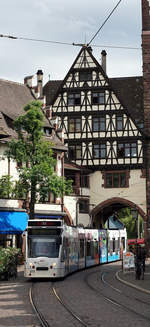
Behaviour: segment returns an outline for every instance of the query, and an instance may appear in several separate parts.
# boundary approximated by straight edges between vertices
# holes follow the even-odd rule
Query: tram
[[[33,219],[28,221],[28,226],[26,232],[26,250],[25,259],[24,276],[30,278],[63,278],[73,272],[89,267],[118,260],[120,260],[120,253],[121,245],[123,245],[123,251],[126,252],[126,229],[115,230],[95,229],[67,226],[64,221],[63,215],[55,215],[51,216],[41,215]]]

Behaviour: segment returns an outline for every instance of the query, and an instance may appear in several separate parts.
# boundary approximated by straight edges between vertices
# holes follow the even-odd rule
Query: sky
[[[38,69],[42,69],[44,74],[44,84],[50,79],[52,80],[63,79],[67,73],[81,48],[80,46],[73,46],[72,43],[79,43],[84,44],[89,42],[117,4],[119,0],[91,0],[93,1],[84,0],[0,0],[1,5],[0,16],[0,34],[16,36],[20,38],[36,39],[60,42],[69,44],[50,43],[31,41],[19,39],[13,40],[9,38],[0,37],[0,78],[22,83],[24,82],[24,76],[35,75]],[[141,0],[122,0],[112,15],[100,31],[91,44],[95,58],[101,63],[101,52],[104,48],[107,53],[107,73],[108,77],[130,76],[137,76],[142,75],[142,62],[141,39],[142,24],[141,21]],[[113,48],[110,46],[138,48],[134,50],[130,49]]]

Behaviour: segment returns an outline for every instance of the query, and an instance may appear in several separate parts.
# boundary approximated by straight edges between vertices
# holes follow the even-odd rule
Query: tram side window
[[[120,250],[120,237],[118,237],[118,239],[116,241],[116,249],[117,255]]]
[[[86,255],[89,256],[91,256],[91,242],[89,241],[87,241],[87,245],[86,249],[87,251]]]
[[[115,253],[118,254],[118,246],[119,242],[118,244],[118,239],[116,239],[115,242]]]
[[[111,256],[115,251],[115,239],[114,237],[111,241],[110,239],[109,247],[108,248]]]
[[[99,242],[98,241],[94,241],[93,243],[94,249],[94,259],[95,257],[96,256],[99,254]]]
[[[115,245],[116,241],[115,243],[115,238],[113,238],[112,241],[112,251],[115,252],[116,244]]]
[[[84,256],[84,239],[80,239],[80,258],[83,258]]]

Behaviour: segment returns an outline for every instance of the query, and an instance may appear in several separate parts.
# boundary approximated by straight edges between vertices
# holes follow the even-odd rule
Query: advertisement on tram
[[[107,231],[105,230],[99,230],[99,240],[100,256],[100,263],[106,263],[108,258],[107,257]]]

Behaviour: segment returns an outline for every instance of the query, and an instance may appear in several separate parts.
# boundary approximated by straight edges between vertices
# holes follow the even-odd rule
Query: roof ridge
[[[25,84],[23,83],[13,81],[0,78],[0,82],[1,81],[8,83],[15,84],[23,86],[25,86]]]

